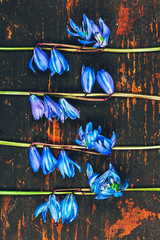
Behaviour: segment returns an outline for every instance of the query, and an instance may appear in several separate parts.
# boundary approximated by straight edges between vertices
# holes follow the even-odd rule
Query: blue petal
[[[53,69],[59,74],[61,75],[65,70],[68,71],[69,71],[69,65],[67,61],[63,55],[57,50],[56,49],[52,49],[51,52],[51,61]]]
[[[75,141],[78,145],[83,146],[87,147],[86,146],[86,142],[78,139],[75,139]]]
[[[128,188],[129,187],[129,183],[126,179],[124,184],[120,186],[120,191],[122,191]]]
[[[117,136],[114,131],[113,132],[112,136],[110,140],[112,143],[111,148],[113,148],[115,146],[116,142]]]
[[[85,134],[82,128],[82,126],[81,126],[78,131],[79,137],[81,141],[83,139]]]
[[[41,161],[41,157],[38,151],[35,146],[31,146],[29,149],[29,158],[30,164],[34,172],[37,172],[39,170]]]
[[[101,134],[102,130],[102,128],[99,124],[98,130],[97,128],[98,134]]]
[[[37,217],[43,210],[47,205],[48,204],[44,203],[40,205],[39,205],[35,211],[35,217]]]
[[[103,69],[102,70],[97,72],[97,80],[102,89],[107,93],[105,94],[112,94],[114,91],[114,83],[112,78],[110,74],[108,73]]]
[[[97,181],[99,174],[95,174],[91,176],[88,181],[89,185],[90,186],[92,191],[93,191],[92,186],[95,182],[96,181]]]
[[[66,29],[69,35],[78,37],[79,35],[76,33],[71,32],[68,27],[67,25],[66,28]]]
[[[64,164],[65,164],[64,159],[64,151],[60,151],[58,159],[58,166],[59,170],[63,177],[64,179],[65,177]]]
[[[44,112],[44,102],[36,96],[35,95],[31,95],[29,98],[29,100],[31,104],[31,106],[32,114],[35,120],[38,120],[43,116]]]
[[[82,67],[81,82],[83,89],[84,92],[87,93],[91,93],[93,86],[95,82],[95,78],[94,69],[93,70],[89,67],[86,67],[86,69],[83,65]]]
[[[39,70],[44,71],[48,68],[48,65],[49,59],[47,55],[41,48],[37,47],[35,47],[33,56],[34,60],[34,61],[36,65]]]
[[[74,219],[76,219],[78,212],[78,206],[75,196],[72,194],[73,201],[72,199],[73,203],[72,201],[72,210],[70,216],[70,221],[69,219],[70,224]]]
[[[87,38],[87,34],[80,29],[77,29],[77,33],[81,38],[86,39]]]
[[[60,203],[57,197],[53,194],[50,198],[49,209],[50,209],[51,217],[56,221],[54,222],[59,222],[61,217]]]
[[[30,60],[29,65],[29,67],[35,74],[36,72],[33,67],[33,58],[34,60],[33,56]]]
[[[102,200],[109,198],[111,195],[104,195],[98,194],[100,195],[95,196],[95,199]]]
[[[72,29],[73,29],[76,33],[78,29],[80,29],[77,24],[75,24],[71,18],[70,18],[69,22]]]
[[[64,72],[62,71],[66,71],[64,70],[69,71],[69,66],[68,62],[64,56],[63,57],[63,53],[62,55],[58,50],[55,49],[55,50],[57,53],[57,55],[62,65],[62,69],[63,68],[60,74]]]
[[[90,40],[92,35],[92,25],[93,23],[84,13],[83,16],[84,29],[87,33],[86,40]]]
[[[111,148],[109,148],[107,149],[96,142],[93,142],[93,146],[96,151],[102,154],[106,155],[110,155],[111,153]]]
[[[92,122],[88,122],[90,123],[86,124],[85,133],[86,135],[91,132],[93,131]]]
[[[93,43],[95,43],[95,41],[90,41],[78,39],[78,41],[80,44],[87,45]]]
[[[67,194],[69,195],[65,195],[67,196],[62,200],[61,205],[62,222],[62,225],[65,221],[65,219],[67,223],[69,220],[72,208],[71,194]]]
[[[86,169],[87,177],[90,179],[94,174],[94,172],[92,167],[90,163],[87,163],[87,171]]]
[[[110,31],[109,27],[105,24],[102,18],[99,19],[99,24],[102,31],[103,39],[103,47],[108,45],[108,40],[110,35]]]
[[[51,155],[51,153],[48,147],[44,147],[42,152],[41,163],[41,167],[44,175],[45,173],[45,175],[53,171],[53,168],[57,166],[55,164],[53,167],[53,161],[52,161],[53,159]]]
[[[48,206],[47,206],[43,209],[42,214],[42,218],[45,223],[46,221],[46,215],[48,210]]]
[[[80,117],[80,115],[77,109],[70,104],[69,104],[65,98],[60,98],[59,101],[59,103],[66,115],[72,119],[75,119]]]
[[[93,23],[92,26],[93,35],[97,42],[99,43],[103,42],[102,32],[101,31],[97,25]]]
[[[116,197],[120,197],[124,194],[123,193],[119,191],[113,194],[115,198]]]

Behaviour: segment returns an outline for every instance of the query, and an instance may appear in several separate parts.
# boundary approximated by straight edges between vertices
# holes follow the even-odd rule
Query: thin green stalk
[[[43,92],[33,92],[11,91],[0,91],[0,95],[10,95],[17,96],[15,95],[22,96],[29,96],[32,94],[39,96],[50,95],[56,97],[63,97],[71,99],[83,100],[90,101],[106,101],[109,96],[108,94],[98,93],[92,93],[85,95],[87,94],[81,93],[69,93]],[[112,97],[127,98],[133,98],[146,99],[156,101],[160,101],[160,96],[149,95],[130,93],[114,93],[113,92]],[[100,97],[101,98],[96,98],[96,97]]]

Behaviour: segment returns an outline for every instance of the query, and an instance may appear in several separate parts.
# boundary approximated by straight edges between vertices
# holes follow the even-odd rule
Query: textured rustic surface
[[[68,36],[65,27],[70,17],[80,24],[84,13],[98,24],[98,18],[102,17],[111,29],[111,34],[109,46],[115,48],[131,48],[138,47],[159,46],[160,1],[130,0],[107,0],[68,0],[22,1],[0,0],[0,46],[33,46],[42,41],[47,42],[55,42],[77,44],[76,39]],[[160,193],[141,193],[125,192],[122,198],[112,198],[101,201],[95,200],[92,196],[77,197],[79,212],[77,219],[70,224],[56,224],[47,214],[47,224],[43,223],[41,217],[34,219],[34,211],[38,205],[45,201],[45,197],[4,197],[0,197],[1,214],[0,219],[0,240],[24,240],[28,239],[49,240],[53,239],[64,240],[111,240],[118,239],[129,240],[142,239],[153,240],[160,239]],[[159,144],[159,118],[160,106],[158,102],[132,99],[118,99],[114,98],[104,103],[88,103],[77,101],[69,101],[80,110],[81,119],[73,121],[68,119],[64,124],[55,121],[51,123],[45,119],[35,122],[31,114],[30,105],[27,97],[0,96],[1,117],[0,132],[0,139],[4,140],[28,142],[37,141],[52,143],[60,143],[73,144],[79,127],[92,120],[95,128],[100,124],[103,129],[103,134],[109,137],[113,129],[118,135],[117,145],[146,145]],[[109,54],[105,53],[93,54],[80,54],[64,53],[70,64],[70,71],[60,76],[49,77],[49,71],[33,74],[28,67],[28,63],[32,55],[32,51],[24,51],[18,52],[0,52],[0,88],[5,90],[38,91],[81,92],[80,75],[82,64],[94,67],[96,71],[104,68],[113,76],[116,91],[135,92],[158,95],[160,86],[160,53],[122,54]],[[108,163],[112,161],[123,181],[127,178],[131,186],[138,187],[160,186],[159,154],[157,150],[153,151],[112,152],[110,157],[98,157],[80,153],[68,152],[71,158],[82,166],[82,173],[77,173],[74,179],[63,179],[57,170],[52,174],[44,176],[41,171],[35,174],[29,166],[28,155],[28,149],[5,147],[0,146],[0,174],[1,178],[0,189],[5,190],[52,190],[53,188],[68,187],[88,186],[85,170],[87,160],[91,162],[96,172],[103,173],[108,167]],[[96,82],[93,91],[101,92],[100,88]],[[57,157],[59,151],[52,151]]]

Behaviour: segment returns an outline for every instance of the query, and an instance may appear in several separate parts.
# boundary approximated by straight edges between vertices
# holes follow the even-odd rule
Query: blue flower
[[[44,147],[42,153],[41,162],[41,166],[43,173],[44,174],[46,175],[47,174],[54,171],[57,166],[57,161],[55,157],[54,157],[50,151],[51,150],[47,147]]]
[[[65,98],[60,98],[59,101],[59,103],[61,107],[64,112],[65,119],[69,118],[68,117],[72,119],[80,118],[80,114],[79,114],[78,110],[69,103],[68,102]]]
[[[92,34],[92,26],[93,22],[84,14],[83,13],[83,18],[82,27],[78,27],[72,20],[72,19],[69,20],[71,28],[75,31],[75,33],[70,31],[68,28],[68,26],[66,26],[67,32],[72,36],[74,36],[82,38],[84,40],[77,40],[82,44],[89,44],[93,42],[96,42],[94,41],[90,41]]]
[[[104,47],[108,45],[109,35],[110,37],[110,31],[109,27],[105,24],[102,18],[99,19],[99,23],[100,29],[97,25],[93,23],[92,25],[93,35],[97,42],[93,47],[97,48],[100,47]]]
[[[69,194],[62,200],[61,205],[62,221],[62,225],[66,220],[66,223],[70,223],[77,217],[78,211],[78,206],[75,196],[73,194]]]
[[[49,208],[51,215],[51,217],[56,221],[54,222],[59,222],[61,217],[60,203],[57,197],[53,194],[49,196],[48,200],[44,203],[38,206],[35,212],[35,217],[37,217],[41,212],[42,214],[42,218],[45,223],[46,221],[46,215]]]
[[[51,76],[52,76],[57,72],[60,76],[65,70],[68,71],[69,71],[69,65],[67,61],[63,55],[57,50],[56,49],[52,49],[51,52],[51,56],[49,62],[49,68],[51,72]]]
[[[97,72],[97,80],[102,89],[107,93],[105,94],[112,94],[114,91],[114,83],[112,78],[110,74],[103,69]]]
[[[121,180],[119,176],[111,163],[109,165],[109,170],[108,170],[98,178],[99,174],[94,173],[93,170],[93,169],[90,163],[87,163],[87,170],[88,182],[90,186],[92,193],[93,191],[96,195],[95,199],[104,199],[108,198],[112,195],[116,197],[119,197],[123,195],[122,191],[129,187],[129,184],[127,180],[125,182],[122,186],[121,181]]]
[[[44,102],[45,104],[44,113],[47,119],[50,119],[48,120],[52,121],[52,118],[57,117],[58,117],[57,121],[60,117],[60,119],[62,122],[63,124],[64,122],[64,113],[62,109],[59,104],[55,103],[49,96],[44,96]]]
[[[31,95],[29,98],[31,104],[32,114],[35,120],[38,120],[43,116],[44,112],[44,102],[36,96],[35,95]]]
[[[58,161],[58,167],[64,179],[65,177],[65,173],[70,179],[70,177],[74,177],[75,173],[75,169],[74,165],[78,168],[79,172],[81,172],[81,168],[78,164],[71,160],[67,154],[64,150],[61,150],[59,154]]]
[[[41,71],[45,71],[48,67],[48,65],[49,59],[47,55],[41,48],[37,47],[35,47],[33,53],[33,55],[29,63],[29,67],[34,73],[36,72],[33,67],[33,60],[34,62],[35,63],[37,68]]]
[[[38,172],[38,171],[40,167],[41,161],[41,157],[36,147],[35,146],[31,146],[29,149],[29,161],[32,168],[34,172]]]
[[[93,144],[97,139],[98,135],[101,134],[101,126],[99,126],[97,130],[93,130],[92,122],[88,122],[90,123],[86,124],[85,132],[83,131],[82,126],[80,127],[78,131],[79,137],[81,139],[75,139],[75,142],[80,145],[83,146],[87,147],[88,149],[92,149],[93,145]]]
[[[83,64],[82,68],[81,77],[81,84],[83,88],[83,91],[86,93],[91,93],[93,86],[95,82],[95,78],[94,69],[93,70],[89,67],[84,68],[86,67]]]
[[[105,155],[110,155],[111,153],[112,148],[113,148],[116,143],[116,139],[117,137],[114,131],[111,138],[112,139],[107,139],[107,138],[101,135],[98,135],[97,139],[95,139],[97,140],[93,142],[93,148],[98,152]]]

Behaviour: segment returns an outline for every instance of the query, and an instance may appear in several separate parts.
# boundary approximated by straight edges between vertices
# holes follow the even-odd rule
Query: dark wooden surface
[[[159,32],[160,16],[160,1],[142,0],[123,1],[85,0],[50,0],[40,1],[0,0],[0,46],[34,46],[39,42],[55,42],[77,44],[76,39],[68,37],[65,27],[70,17],[77,23],[81,23],[83,12],[97,23],[101,16],[111,29],[111,34],[109,46],[115,48],[126,48],[159,46],[160,40]],[[29,240],[33,239],[44,240],[112,240],[116,239],[131,240],[160,240],[160,193],[143,193],[125,192],[122,198],[111,198],[103,201],[95,200],[93,196],[76,197],[79,205],[79,213],[77,219],[70,224],[55,224],[48,213],[47,218],[47,224],[43,223],[41,217],[34,219],[34,212],[37,206],[46,200],[44,196],[22,197],[0,197],[1,214],[0,219],[0,240]],[[0,96],[0,102],[1,121],[0,126],[0,139],[4,140],[28,142],[37,141],[56,143],[74,144],[74,140],[77,136],[77,132],[80,125],[85,126],[86,122],[93,121],[95,129],[100,123],[103,129],[103,135],[110,137],[113,130],[117,133],[117,145],[150,145],[159,143],[159,118],[160,106],[158,102],[132,99],[119,99],[113,98],[104,103],[92,103],[77,101],[69,101],[80,110],[81,118],[74,121],[69,119],[63,124],[55,121],[51,123],[45,119],[35,122],[32,117],[28,97]],[[12,52],[0,52],[0,89],[8,90],[76,92],[81,92],[80,75],[82,64],[94,67],[96,71],[103,68],[111,74],[115,82],[115,88],[117,92],[135,92],[158,95],[160,86],[160,53],[122,54],[109,54],[105,53],[93,54],[82,54],[63,53],[70,63],[70,71],[60,76],[49,77],[49,71],[33,74],[27,66],[32,55],[32,51],[14,51]],[[90,161],[95,171],[102,173],[107,169],[110,161],[115,166],[123,181],[127,179],[132,187],[145,187],[160,186],[160,174],[159,151],[113,151],[110,157],[103,156],[99,157],[80,153],[68,152],[70,157],[82,166],[82,173],[77,173],[73,179],[66,178],[64,182],[58,170],[51,174],[44,176],[41,171],[35,174],[29,166],[28,155],[28,149],[0,146],[0,190],[51,190],[55,188],[77,187],[79,186],[88,187],[86,172],[86,162]],[[93,92],[102,92],[97,82],[93,88]],[[57,157],[59,151],[52,151]]]

